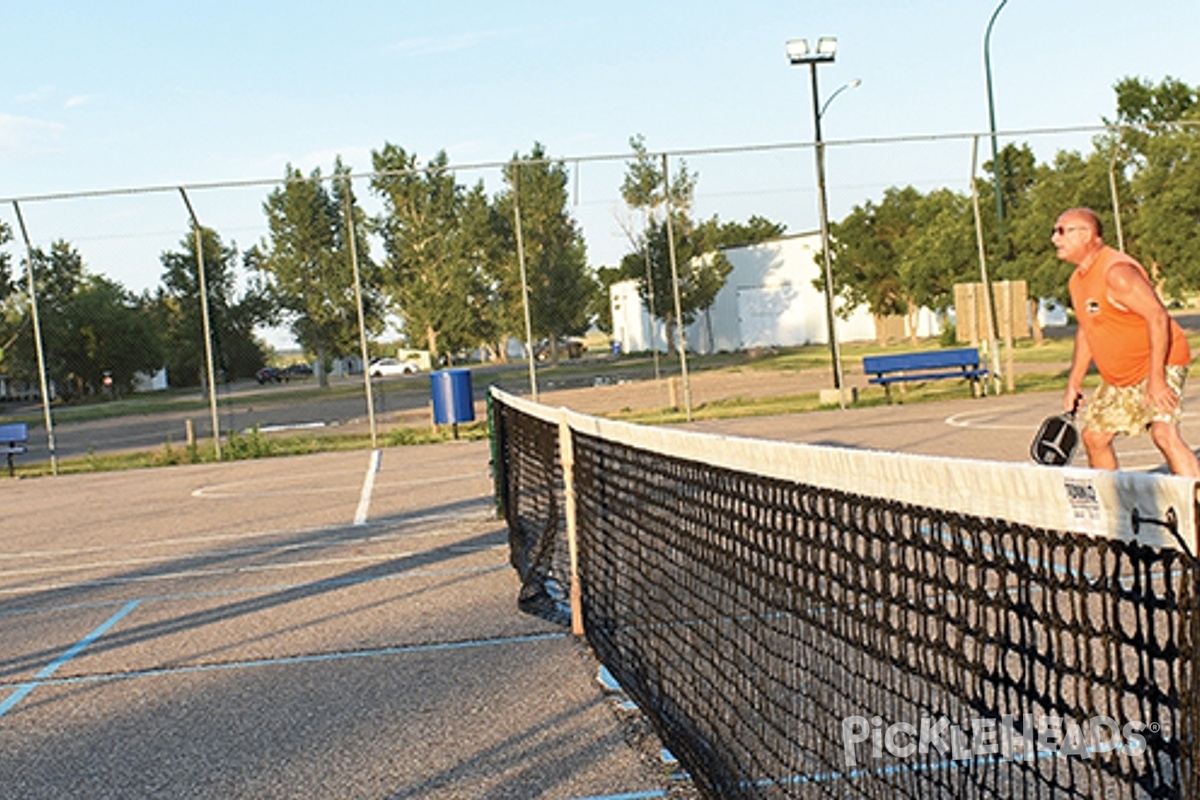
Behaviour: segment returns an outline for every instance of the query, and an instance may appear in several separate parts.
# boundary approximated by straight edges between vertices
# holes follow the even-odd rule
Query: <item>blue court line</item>
[[[265,584],[231,589],[150,595],[145,596],[138,602],[145,603],[165,602],[274,593],[302,588],[323,589],[331,587],[354,586],[380,581],[405,580],[456,575],[466,575],[507,570],[512,567],[504,564],[469,567],[427,569],[415,569],[400,573],[382,575],[341,577],[294,583]],[[120,601],[97,601],[91,602],[41,606],[0,611],[0,617],[19,616],[92,608],[111,607]]]
[[[119,611],[49,664],[37,673],[33,681],[20,685],[10,696],[0,703],[0,718],[5,715],[35,689],[51,678],[58,669],[70,661],[108,631],[118,622],[139,605],[140,600],[133,600],[125,604]]]
[[[489,646],[541,642],[568,638],[571,634],[554,632],[499,638],[420,644],[328,653],[310,654],[251,660],[150,669],[129,672],[86,675],[57,679],[48,678],[32,685],[67,685],[121,680],[137,678],[212,672],[286,665],[329,662],[345,660],[417,653],[450,651]],[[114,617],[113,621],[122,616],[123,612]],[[0,684],[0,689],[7,688],[4,684]]]

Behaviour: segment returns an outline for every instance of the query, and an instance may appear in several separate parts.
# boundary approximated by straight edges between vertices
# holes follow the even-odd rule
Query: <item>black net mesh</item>
[[[573,432],[574,484],[578,505],[579,571],[586,631],[594,651],[646,714],[704,794],[716,798],[830,797],[835,798],[1191,797],[1194,772],[1196,571],[1190,555],[1126,542],[1030,528],[712,467]],[[538,455],[520,454],[525,484],[508,475],[508,518],[540,532],[539,552],[551,552],[561,505],[546,500],[562,470],[544,471],[538,492],[530,488],[532,463],[545,464],[550,425]],[[547,426],[526,416],[505,429]],[[518,515],[511,503],[537,502]]]
[[[558,450],[558,424],[525,415],[500,402],[492,402],[491,409],[497,493],[509,532],[510,559],[520,578],[522,586],[518,601],[521,611],[564,624],[570,623],[570,612],[567,597],[570,578],[569,555],[563,531],[564,525],[562,473]]]

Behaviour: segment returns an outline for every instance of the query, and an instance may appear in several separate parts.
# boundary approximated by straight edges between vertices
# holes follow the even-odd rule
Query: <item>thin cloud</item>
[[[48,121],[9,115],[0,113],[0,155],[24,155],[45,152],[55,149],[66,128],[62,124]]]
[[[89,95],[75,95],[68,98],[63,104],[63,109],[68,109],[78,107],[92,102],[93,97]]]
[[[53,86],[49,85],[44,85],[33,90],[15,95],[14,100],[18,103],[29,103],[46,101],[51,98],[55,91]]]
[[[391,49],[398,52],[403,52],[418,56],[462,51],[475,48],[487,40],[498,38],[507,35],[508,31],[482,31],[453,34],[440,36],[414,37],[400,41],[393,45]]]

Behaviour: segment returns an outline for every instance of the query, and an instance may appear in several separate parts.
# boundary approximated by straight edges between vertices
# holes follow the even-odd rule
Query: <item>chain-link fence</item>
[[[999,170],[993,169],[989,135],[977,133],[824,143],[824,185],[819,185],[811,142],[652,153],[636,138],[630,153],[559,158],[538,147],[506,163],[452,164],[442,155],[428,162],[389,144],[374,153],[370,171],[339,163],[306,174],[290,167],[283,178],[0,199],[0,416],[33,424],[30,459],[211,440],[218,452],[227,434],[254,429],[361,425],[374,440],[380,429],[429,420],[430,370],[469,366],[477,389],[491,382],[522,393],[682,372],[686,384],[687,356],[754,346],[824,343],[873,335],[859,323],[916,303],[944,313],[954,287],[913,288],[925,283],[990,277],[1027,280],[1035,296],[1063,295],[1048,232],[1059,210],[1074,205],[1092,205],[1112,227],[1109,239],[1154,264],[1161,286],[1179,295],[1200,286],[1193,199],[1165,193],[1194,171],[1195,126],[1121,129],[1099,127],[1002,133]],[[878,268],[905,285],[887,297],[870,291],[888,280],[851,274],[850,264],[873,246]],[[1146,222],[1152,212],[1193,220],[1189,236],[1170,238]],[[831,239],[822,238],[818,195],[827,191]],[[837,299],[836,328],[824,304],[827,279]],[[791,315],[807,318],[807,326],[782,324]],[[820,270],[827,240],[832,271]]]

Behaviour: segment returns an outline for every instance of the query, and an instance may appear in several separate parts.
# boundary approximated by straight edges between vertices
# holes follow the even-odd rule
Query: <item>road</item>
[[[218,391],[218,426],[223,434],[259,429],[315,429],[365,425],[368,418],[367,402],[357,378],[332,379],[332,385],[353,390],[316,394],[314,380],[262,386],[250,380],[223,387]],[[190,396],[180,396],[180,410],[135,413],[103,419],[73,420],[74,409],[57,410],[54,422],[56,452],[60,459],[157,449],[169,445],[182,447],[186,442],[189,419],[198,440],[211,438],[211,413],[199,390]],[[430,378],[424,374],[373,379],[372,390],[376,418],[386,423],[423,424],[429,419],[431,400]],[[591,388],[604,374],[603,382],[613,383],[642,380],[654,376],[648,360],[627,359],[614,371],[609,361],[597,361],[604,369],[589,370],[584,362],[571,362],[571,369],[555,370],[539,376],[539,386],[545,391]],[[481,406],[489,383],[514,393],[528,393],[528,370],[526,364],[471,366],[473,398]],[[0,418],[11,416],[31,421],[29,452],[20,458],[27,463],[49,460],[49,449],[39,405],[1,408]]]
[[[314,384],[306,383],[278,386],[241,385],[220,390],[217,403],[218,425],[223,433],[261,428],[310,428],[337,427],[365,420],[367,416],[366,400],[362,394],[333,393],[328,396],[315,396],[306,390]],[[182,446],[186,443],[187,423],[191,421],[196,437],[201,440],[212,437],[211,413],[207,405],[198,405],[194,401],[181,403],[181,410],[131,414],[99,420],[71,421],[70,412],[58,414],[54,424],[56,449],[59,459],[134,450],[153,450],[167,445]],[[373,390],[376,414],[425,408],[429,402],[428,381],[417,378],[376,379]],[[28,461],[47,460],[49,455],[45,430],[41,425],[31,428],[29,451],[22,459]],[[38,413],[36,408],[13,409],[20,414]]]

